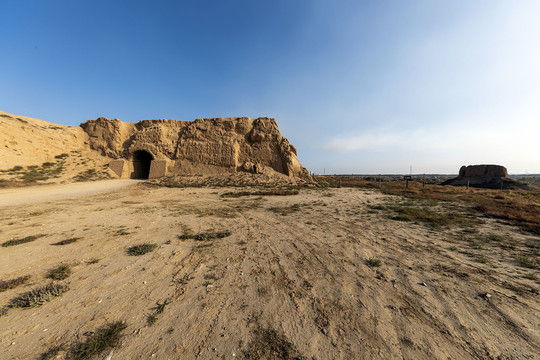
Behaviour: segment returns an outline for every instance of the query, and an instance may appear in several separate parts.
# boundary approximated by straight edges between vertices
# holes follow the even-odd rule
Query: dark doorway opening
[[[151,161],[153,160],[153,156],[146,151],[142,150],[138,150],[133,153],[133,171],[131,175],[131,179],[148,179],[149,177]]]

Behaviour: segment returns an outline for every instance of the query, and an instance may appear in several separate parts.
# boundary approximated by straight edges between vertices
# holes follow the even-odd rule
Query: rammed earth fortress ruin
[[[229,118],[209,118],[192,121],[181,121],[164,119],[154,120],[143,120],[137,123],[126,123],[117,119],[111,120],[101,117],[96,120],[90,120],[80,125],[89,136],[88,142],[91,148],[112,159],[109,166],[120,178],[156,178],[168,175],[208,175],[242,171],[261,174],[268,173],[279,173],[292,178],[310,179],[309,172],[298,162],[296,149],[280,133],[275,119],[264,117],[253,119],[247,117]]]

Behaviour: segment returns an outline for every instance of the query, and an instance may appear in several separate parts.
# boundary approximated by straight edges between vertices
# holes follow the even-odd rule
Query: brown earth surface
[[[7,190],[0,190],[0,243],[35,235],[44,235],[31,242],[0,248],[0,282],[30,275],[28,282],[0,293],[0,333],[1,359],[34,359],[57,346],[64,348],[51,358],[63,359],[77,342],[85,342],[103,325],[123,320],[126,329],[111,359],[278,359],[536,359],[540,351],[540,317],[538,255],[538,237],[509,224],[472,213],[466,203],[413,199],[382,193],[375,189],[301,189],[299,195],[221,197],[238,188],[168,188],[137,184],[100,193],[71,192],[72,196],[54,199],[43,197],[21,203],[7,203]],[[51,282],[45,275],[60,264],[69,265],[72,275],[56,283],[68,285],[69,291],[35,308],[9,307],[20,294]],[[156,250],[140,256],[129,256],[128,247],[146,243],[159,245]],[[448,220],[430,223],[405,217],[421,210]],[[221,232],[221,238],[195,240],[186,234]],[[77,239],[66,245],[50,245],[67,239]],[[97,358],[110,354],[107,348]]]

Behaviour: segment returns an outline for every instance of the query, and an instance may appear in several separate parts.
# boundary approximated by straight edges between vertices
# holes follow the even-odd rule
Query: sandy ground
[[[85,340],[94,330],[111,321],[124,321],[127,326],[119,348],[115,350],[112,359],[241,359],[254,346],[274,346],[254,337],[258,329],[271,329],[285,338],[305,359],[538,359],[540,351],[540,303],[538,299],[538,281],[523,276],[537,270],[523,269],[499,247],[488,245],[482,249],[471,249],[463,238],[471,228],[431,229],[422,224],[391,220],[384,211],[374,210],[373,205],[402,202],[400,198],[362,189],[302,190],[298,196],[223,198],[219,194],[233,189],[149,188],[141,184],[127,187],[99,194],[81,194],[48,202],[0,203],[0,241],[40,234],[46,235],[33,242],[1,248],[0,279],[5,280],[30,274],[30,283],[0,293],[0,306],[6,305],[19,294],[49,282],[44,275],[57,264],[70,264],[73,272],[64,282],[71,290],[39,307],[28,309],[11,308],[0,319],[0,352],[2,359],[34,359],[49,348]],[[512,239],[516,247],[538,242],[538,238],[505,224],[477,218],[476,232],[497,234]],[[228,237],[208,241],[182,240],[177,237],[187,231],[198,233],[210,230],[232,232]],[[127,247],[144,243],[159,243],[157,250],[141,256],[128,256]],[[155,307],[166,300],[170,303],[151,325],[147,319]],[[81,238],[72,244],[54,247],[50,244],[73,237]],[[483,255],[486,261],[481,262],[456,248]],[[382,261],[380,267],[369,267],[366,262],[370,257]],[[437,204],[431,211],[447,211],[444,204]]]
[[[104,192],[108,192],[128,186],[134,185],[140,182],[139,180],[103,180],[105,181],[84,182],[65,184],[56,184],[41,186],[34,186],[22,188],[0,189],[0,206],[10,206],[26,204],[33,204],[41,202],[63,200],[68,199],[72,199]]]

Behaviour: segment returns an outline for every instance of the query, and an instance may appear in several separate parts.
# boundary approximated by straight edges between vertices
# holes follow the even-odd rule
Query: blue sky
[[[0,70],[0,110],[72,126],[102,116],[129,121],[154,118],[192,120],[199,117],[258,116],[276,117],[282,133],[297,147],[302,165],[317,173],[408,173],[411,165],[414,173],[456,173],[461,165],[492,163],[505,165],[511,173],[540,173],[540,20],[540,1],[457,0],[449,1],[256,0],[128,1],[2,0],[0,6],[2,16]]]

